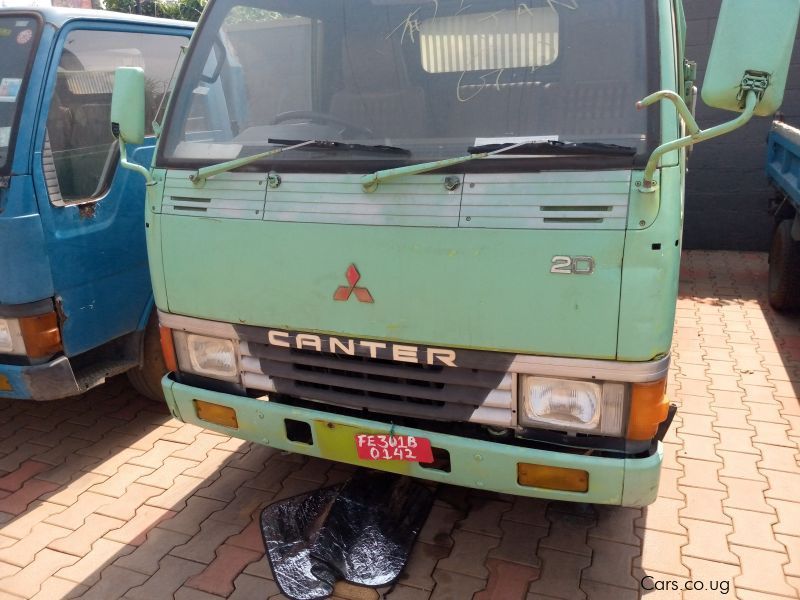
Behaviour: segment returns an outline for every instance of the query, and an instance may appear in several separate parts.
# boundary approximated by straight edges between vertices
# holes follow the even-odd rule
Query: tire
[[[153,313],[148,322],[144,332],[142,359],[142,364],[128,371],[127,375],[133,387],[142,395],[156,402],[164,402],[164,397],[161,385],[161,380],[167,371],[163,358],[160,341],[157,316]]]
[[[800,242],[793,241],[791,234],[793,219],[780,221],[774,233],[769,256],[769,280],[768,291],[769,301],[773,308],[779,311],[790,310],[800,308]]]

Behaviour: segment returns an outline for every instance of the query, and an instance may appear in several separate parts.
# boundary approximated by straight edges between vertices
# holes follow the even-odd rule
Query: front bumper
[[[663,451],[659,441],[656,451],[644,458],[608,458],[526,448],[437,433],[414,428],[391,426],[385,423],[296,407],[253,398],[211,391],[175,382],[167,375],[161,382],[169,409],[177,419],[236,437],[284,450],[365,467],[398,473],[438,482],[517,495],[568,501],[629,506],[642,506],[652,503],[657,495]],[[428,438],[434,447],[448,450],[450,461],[450,472],[421,467],[418,463],[360,460],[356,454],[354,435],[358,433],[391,433]],[[517,482],[517,466],[519,462],[586,470],[589,474],[589,489],[586,493],[571,492],[523,486]],[[204,421],[198,418],[193,402],[196,398],[235,409],[239,427],[234,429]],[[288,440],[285,418],[309,424],[312,434],[312,444]]]
[[[69,359],[63,356],[43,364],[27,366],[0,364],[0,398],[37,400],[42,401],[59,399],[78,394],[82,392],[76,379]]]

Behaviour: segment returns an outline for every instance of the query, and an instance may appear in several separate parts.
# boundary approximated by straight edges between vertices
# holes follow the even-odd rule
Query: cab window
[[[109,127],[111,100],[115,68],[122,66],[142,67],[146,73],[146,105],[148,134],[152,134],[150,125],[167,86],[182,45],[188,41],[183,36],[89,30],[75,30],[68,34],[57,69],[55,86],[47,121],[47,133],[43,155],[44,169],[52,202],[57,204],[96,199],[106,192],[117,164],[117,145]]]

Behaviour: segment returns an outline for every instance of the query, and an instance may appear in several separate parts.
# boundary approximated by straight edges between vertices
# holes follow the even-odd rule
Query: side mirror
[[[128,161],[127,156],[127,143],[139,145],[144,142],[145,132],[145,82],[144,71],[138,67],[120,67],[115,70],[115,75],[110,117],[112,134],[119,140],[120,163],[122,167],[139,173],[144,176],[147,185],[154,185],[153,181],[148,170],[141,165]]]
[[[135,67],[120,67],[116,68],[111,107],[111,121],[112,133],[122,141],[138,145],[144,142],[145,126],[145,80],[143,68]]]
[[[746,108],[746,89],[755,89],[759,97],[753,114],[760,116],[769,116],[775,113],[782,103],[800,12],[800,0],[723,0],[702,91],[702,97],[705,103],[711,107],[740,112]]]

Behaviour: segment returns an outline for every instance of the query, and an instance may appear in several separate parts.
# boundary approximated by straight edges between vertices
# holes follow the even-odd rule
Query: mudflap
[[[261,529],[269,562],[281,592],[294,600],[311,600],[330,597],[337,581],[344,580],[357,585],[376,587],[392,584],[398,579],[408,559],[412,546],[428,515],[433,502],[433,492],[426,486],[411,478],[388,473],[359,470],[347,482],[280,501],[265,508],[261,514]]]

